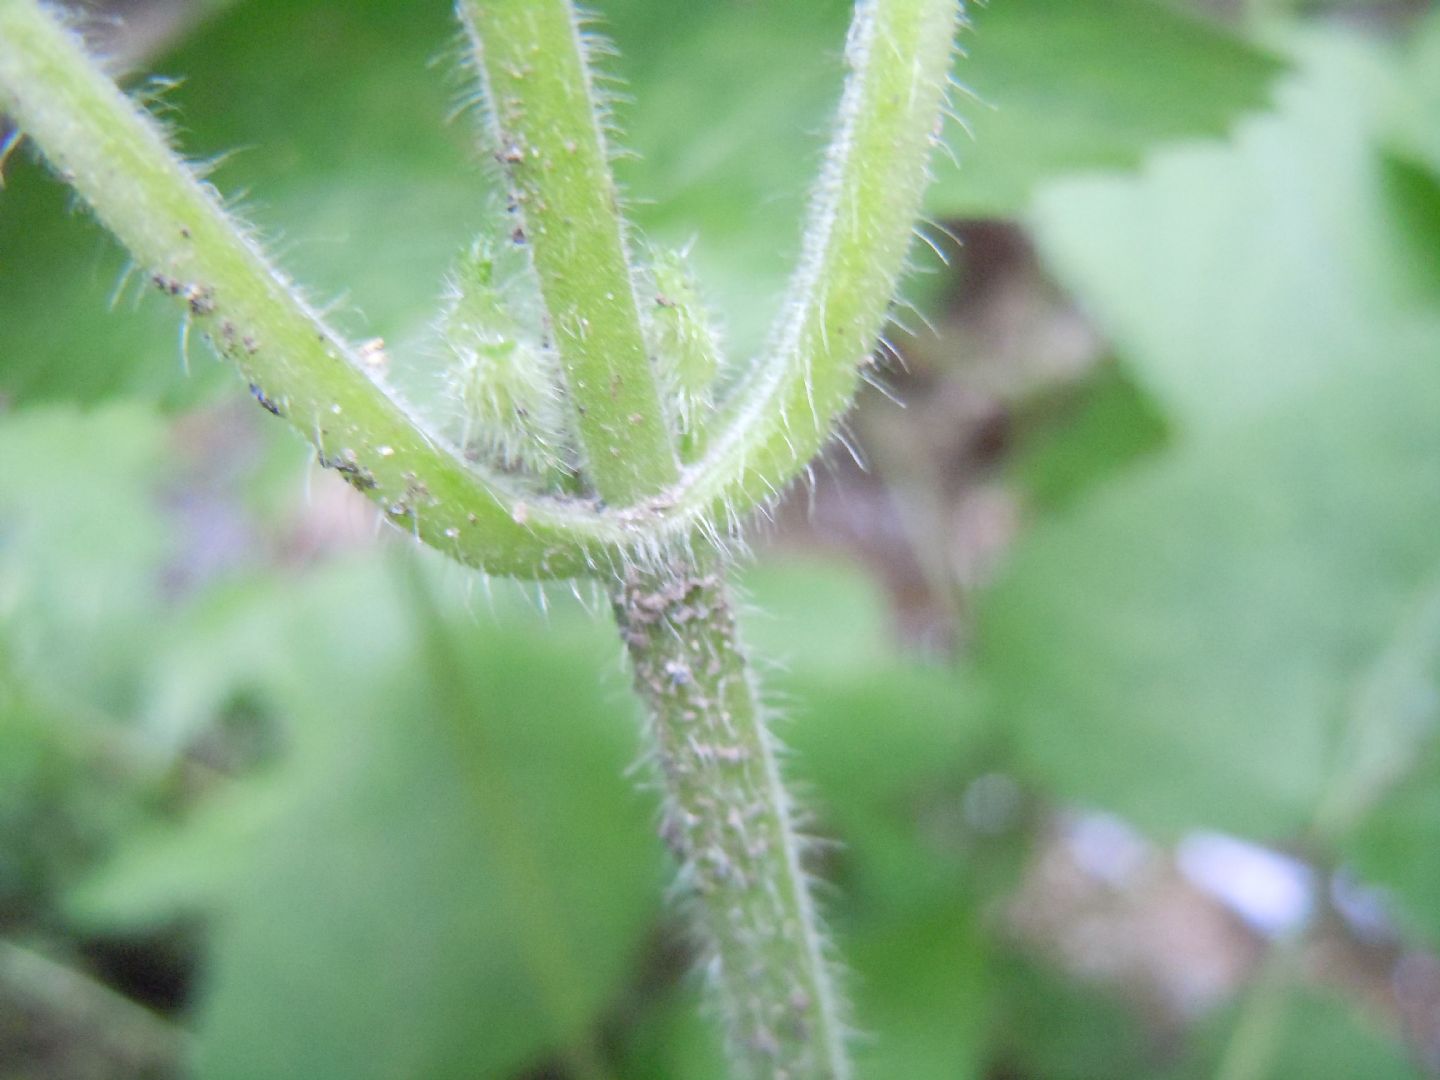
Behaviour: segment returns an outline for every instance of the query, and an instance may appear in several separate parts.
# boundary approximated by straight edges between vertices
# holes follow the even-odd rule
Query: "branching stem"
[[[392,521],[454,557],[497,573],[550,576],[580,573],[606,542],[579,538],[568,522],[595,515],[542,503],[530,506],[500,478],[476,471],[424,429],[386,389],[367,374],[362,356],[323,321],[226,211],[215,192],[171,150],[160,127],[89,60],[76,37],[51,19],[34,0],[0,0],[0,107],[42,150],[55,172],[78,192],[150,276],[156,288],[183,303],[186,318],[238,367],[263,405],[284,416],[317,446],[321,459],[378,502]]]
[[[824,176],[816,191],[803,262],[772,340],[777,352],[759,365],[727,415],[710,423],[709,452],[672,485],[632,505],[605,510],[527,495],[501,476],[462,461],[365,372],[362,358],[312,310],[223,208],[214,193],[171,151],[158,127],[114,86],[33,0],[0,0],[0,108],[11,116],[110,229],[247,377],[339,471],[425,541],[463,562],[503,576],[561,577],[621,566],[738,516],[786,485],[819,449],[850,402],[904,261],[940,107],[958,4],[953,0],[860,0],[847,52],[851,73]]]
[[[329,328],[227,212],[212,189],[172,151],[159,127],[112,84],[34,0],[0,0],[0,104],[192,322],[239,368],[262,406],[288,419],[348,481],[377,500],[390,519],[460,561],[519,578],[593,574],[608,583],[641,698],[647,703],[666,802],[665,832],[696,904],[735,1067],[743,1076],[841,1080],[848,1075],[838,1003],[763,709],[739,643],[716,543],[690,552],[695,534],[720,539],[748,509],[782,489],[823,446],[848,408],[884,323],[928,175],[960,5],[958,0],[858,0],[845,54],[849,70],[835,136],[812,203],[802,259],[766,354],[720,416],[707,419],[704,457],[682,468],[642,331],[621,218],[574,8],[568,0],[459,0],[490,105],[494,148],[511,181],[518,242],[530,244],[588,481],[601,501],[536,495],[497,470],[465,462],[367,370],[365,355]]]

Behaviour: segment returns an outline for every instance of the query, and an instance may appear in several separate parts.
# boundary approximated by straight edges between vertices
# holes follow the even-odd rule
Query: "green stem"
[[[518,221],[516,238],[531,245],[536,271],[565,374],[588,476],[603,500],[624,507],[675,482],[678,465],[648,354],[626,251],[618,196],[609,166],[575,13],[567,0],[460,0],[459,9],[472,38],[487,102],[494,151],[510,178],[512,211]]]
[[[598,513],[583,504],[528,495],[504,477],[468,465],[406,412],[402,404],[364,373],[362,358],[320,319],[224,210],[214,193],[172,152],[156,124],[117,89],[33,0],[0,0],[0,108],[9,113],[108,227],[258,390],[350,480],[386,508],[391,519],[454,558],[493,573],[527,577],[563,577],[632,563],[739,516],[789,482],[823,444],[853,396],[903,264],[941,102],[958,5],[955,0],[860,0],[846,53],[851,72],[840,111],[840,123],[810,215],[803,261],[773,340],[776,350],[733,398],[729,413],[711,425],[707,454],[672,486],[635,505]],[[664,454],[635,454],[665,474]],[[633,295],[607,288],[629,306]]]
[[[848,1075],[839,1011],[771,742],[719,572],[674,560],[696,530],[714,533],[791,480],[822,446],[851,402],[885,319],[926,181],[959,7],[957,0],[859,0],[846,51],[849,72],[836,135],[813,201],[800,264],[770,350],[708,434],[704,458],[680,469],[643,336],[618,210],[573,11],[565,0],[461,0],[490,98],[498,153],[508,170],[561,359],[589,480],[611,510],[526,493],[499,475],[467,466],[364,371],[364,357],[327,326],[228,215],[213,192],[172,152],[156,124],[121,94],[32,0],[0,0],[0,104],[38,144],[54,167],[250,382],[263,405],[286,416],[348,480],[378,500],[391,519],[458,560],[517,577],[596,573],[615,582],[615,609],[651,719],[667,799],[666,836],[681,858],[712,954],[713,982],[738,1068],[752,1076],[838,1080]]]
[[[869,365],[906,260],[913,224],[919,216],[946,88],[960,6],[957,0],[858,0],[844,55],[850,71],[840,106],[837,129],[812,201],[801,261],[771,337],[770,356],[737,392],[727,426],[718,428],[707,454],[686,478],[672,512],[681,516],[733,515],[769,498],[802,470],[825,444],[854,399],[860,377]]]
[[[77,191],[150,275],[155,288],[180,302],[190,323],[237,365],[261,403],[284,416],[318,447],[321,459],[378,502],[392,521],[459,560],[501,574],[558,576],[583,572],[589,560],[605,560],[607,549],[626,546],[625,528],[583,529],[596,515],[523,495],[505,480],[473,470],[413,419],[394,396],[365,373],[363,358],[321,319],[224,209],[214,191],[174,154],[157,124],[117,88],[84,53],[78,40],[46,14],[34,0],[0,0],[0,108],[38,145],[57,174]]]
[[[665,800],[662,833],[682,867],[682,885],[699,910],[699,925],[709,952],[710,988],[726,1025],[731,1063],[745,1077],[834,1080],[848,1076],[839,1002],[800,857],[800,846],[765,715],[738,640],[729,594],[719,574],[676,563],[663,574],[631,573],[613,595],[616,616],[632,659],[637,689],[650,710],[652,739]]]

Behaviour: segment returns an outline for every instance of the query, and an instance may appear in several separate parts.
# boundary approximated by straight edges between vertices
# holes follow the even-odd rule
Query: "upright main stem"
[[[720,572],[678,558],[625,572],[612,588],[616,616],[633,663],[636,685],[650,712],[651,735],[665,795],[664,836],[682,866],[682,885],[698,907],[696,926],[708,950],[712,984],[727,1031],[731,1062],[737,1075],[798,1080],[840,1080],[848,1074],[837,1004],[800,858],[788,801]],[[528,242],[565,375],[588,478],[605,501],[624,506],[655,494],[675,482],[679,467],[642,332],[620,217],[574,12],[568,0],[460,0],[460,9],[474,41],[491,121],[493,149],[509,177],[517,241]]]
[[[530,244],[589,480],[607,510],[527,492],[496,471],[466,464],[363,370],[360,356],[319,318],[225,211],[216,195],[171,150],[158,126],[113,86],[35,0],[0,0],[0,105],[167,293],[244,373],[261,405],[288,418],[353,485],[380,501],[390,518],[454,557],[500,573],[542,577],[611,571],[615,610],[650,717],[666,798],[665,831],[695,901],[737,1073],[758,1079],[841,1080],[848,1075],[839,1011],[784,787],[720,570],[682,557],[685,539],[769,496],[812,457],[848,405],[888,307],[926,179],[960,0],[859,0],[846,51],[849,73],[835,136],[813,203],[802,262],[767,360],[736,394],[705,458],[681,472],[650,362],[583,44],[570,0],[459,0],[488,94],[497,155],[510,175],[517,243]]]
[[[632,572],[615,591],[613,607],[633,663],[636,686],[652,717],[652,739],[665,798],[662,834],[682,867],[681,884],[700,909],[698,923],[708,954],[710,982],[726,1026],[732,1064],[743,1077],[836,1080],[848,1076],[839,1004],[800,857],[800,847],[764,711],[738,639],[729,593],[720,574],[678,562],[663,573]]]

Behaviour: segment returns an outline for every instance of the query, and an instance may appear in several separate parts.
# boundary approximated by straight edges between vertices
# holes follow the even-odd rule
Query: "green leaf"
[[[974,27],[963,42],[970,56],[958,63],[957,78],[979,101],[958,97],[955,106],[974,136],[952,138],[962,167],[942,170],[929,201],[935,213],[952,217],[1007,217],[1023,209],[1037,183],[1071,172],[1135,167],[1157,145],[1168,141],[1223,134],[1240,114],[1264,107],[1269,83],[1281,68],[1274,59],[1212,25],[1152,0],[997,0],[970,8]]]
[[[879,583],[857,566],[836,559],[772,556],[746,569],[741,578],[741,591],[746,600],[747,616],[744,626],[746,646],[758,656],[772,658],[782,673],[790,671],[813,682],[853,674],[863,676],[903,662],[896,644],[888,602]]]
[[[1434,259],[1434,252],[1440,248],[1440,173],[1416,164],[1408,157],[1388,154],[1383,162],[1385,191],[1396,232],[1401,238],[1409,257],[1409,270],[1418,288],[1440,296],[1440,260]]]
[[[728,1080],[729,1071],[718,1033],[705,1017],[699,988],[691,982],[652,1002],[646,1012],[635,1017],[618,1072],[628,1080]]]
[[[1027,766],[1055,793],[1107,806],[1157,829],[1174,832],[1200,823],[1261,835],[1283,834],[1309,825],[1331,783],[1355,687],[1367,674],[1440,565],[1440,490],[1433,482],[1440,463],[1440,373],[1424,340],[1383,353],[1384,378],[1350,378],[1292,401],[1286,415],[1232,430],[1222,445],[1200,442],[1132,470],[1075,511],[1039,527],[1014,555],[1007,577],[984,601],[981,664],[994,681]]]
[[[855,1047],[856,1066],[860,1075],[875,1078],[904,1077],[908,1080],[959,1080],[982,1077],[983,1034],[989,1011],[989,976],[984,959],[986,954],[975,911],[952,899],[862,927],[848,927],[842,943],[855,968],[857,1011],[872,1036]]]
[[[241,872],[229,874],[210,962],[212,973],[201,1010],[199,1070],[206,1077],[300,1074],[311,1077],[503,1075],[550,1054],[582,1055],[597,1013],[616,994],[660,894],[659,849],[650,829],[651,809],[622,776],[634,752],[634,728],[619,689],[597,692],[614,657],[606,639],[568,617],[547,628],[533,617],[480,622],[446,604],[442,613],[395,600],[395,586],[363,570],[327,574],[301,588],[276,584],[262,599],[280,648],[297,657],[271,691],[305,724],[280,781],[290,792],[283,826],[239,848]]]
[[[1045,194],[1036,215],[1043,247],[1121,347],[1125,361],[1167,409],[1177,428],[1170,451],[1115,478],[1085,503],[1043,525],[1015,552],[1006,581],[987,599],[981,628],[982,656],[1027,767],[1058,795],[1099,803],[1167,833],[1203,824],[1263,835],[1282,835],[1311,826],[1354,761],[1347,755],[1357,696],[1427,593],[1440,566],[1440,368],[1435,362],[1440,305],[1409,272],[1409,256],[1395,240],[1378,176],[1373,95],[1379,59],[1367,48],[1323,37],[1310,44],[1305,78],[1285,87],[1282,113],[1247,126],[1231,147],[1180,151],[1159,158],[1140,178],[1066,183]]]
[[[205,1063],[216,1076],[298,1060],[308,1076],[371,1068],[377,1076],[415,1046],[430,1048],[403,1068],[446,1070],[528,1060],[573,1041],[617,987],[634,954],[637,921],[653,916],[663,885],[649,811],[622,774],[636,742],[608,628],[561,608],[543,623],[498,592],[491,616],[424,616],[418,636],[411,607],[369,562],[289,578],[213,584],[181,613],[155,658],[154,690],[142,706],[163,728],[188,715],[212,716],[237,692],[255,696],[285,722],[290,751],[281,769],[240,780],[203,801],[181,828],[137,833],[121,857],[71,895],[67,910],[91,929],[148,928],[205,914],[217,927],[200,1021]],[[842,839],[847,878],[846,937],[858,936],[878,1056],[943,1071],[973,1051],[974,1031],[950,1024],[949,1010],[977,986],[968,951],[968,902],[956,892],[968,869],[935,822],[953,814],[985,726],[974,692],[952,674],[900,654],[891,642],[884,601],[863,577],[830,564],[768,563],[749,574],[749,586],[768,611],[750,620],[751,637],[790,669],[766,680],[793,716],[781,725],[800,750],[794,770],[813,785],[822,832]],[[912,961],[892,962],[894,933],[926,910],[905,955],[930,959],[911,973],[940,990],[903,1008],[885,1005]],[[552,999],[538,964],[557,948],[566,989]],[[538,838],[533,874],[501,838],[523,837],[529,828]],[[529,931],[545,904],[548,889],[559,926]],[[363,1018],[387,1015],[380,1029]]]
[[[160,716],[213,715],[236,693],[251,694],[282,720],[289,747],[280,767],[224,785],[175,827],[137,832],[116,860],[70,895],[67,911],[91,929],[149,929],[202,915],[213,922],[199,1012],[198,1068],[202,1076],[302,1075],[355,1077],[504,1075],[549,1056],[583,1065],[596,1016],[618,995],[663,892],[665,874],[650,803],[625,776],[639,737],[607,627],[566,607],[545,620],[503,588],[483,619],[465,605],[453,571],[396,578],[373,556],[286,579],[276,576],[213,588],[181,616],[179,640],[156,664],[158,693],[145,705]],[[434,608],[421,598],[442,578],[448,599]]]
[[[1127,1077],[1144,1075],[1147,1052],[1142,1016],[1117,997],[1112,988],[1069,978],[1022,955],[1004,950],[993,962],[991,1046],[999,1062],[1020,1075],[1043,1077],[1047,1080],[1090,1080],[1095,1077]]]
[[[130,406],[84,412],[66,407],[8,416],[0,424],[0,625],[0,653],[13,677],[41,686],[62,700],[122,714],[140,692],[137,676],[165,604],[163,572],[178,550],[176,530],[166,519],[161,496],[171,473],[172,456],[165,427],[148,409]]]
[[[1167,439],[1167,424],[1153,401],[1138,387],[1120,364],[1107,362],[1077,388],[1065,388],[1048,400],[1030,404],[1022,418],[1021,442],[1010,466],[1012,478],[1029,496],[1032,505],[1041,512],[1063,509],[1127,466],[1164,447]],[[1023,428],[1040,420],[1050,421],[1034,438],[1026,439]]]
[[[247,862],[266,832],[284,828],[295,792],[269,779],[245,781],[211,796],[190,813],[182,826],[150,824],[125,836],[113,855],[79,882],[64,898],[64,912],[81,927],[110,933],[155,932],[224,908],[229,889],[241,883]]]
[[[0,910],[15,923],[34,912],[47,911],[60,891],[77,877],[102,848],[129,824],[135,808],[105,762],[96,762],[67,736],[75,734],[66,727],[70,717],[60,716],[33,698],[0,663]]]
[[[1245,122],[1228,146],[1193,146],[1159,155],[1134,179],[1102,178],[1058,182],[1040,194],[1031,217],[1042,255],[1114,342],[1136,376],[1182,431],[1202,432],[1248,422],[1286,409],[1289,399],[1345,370],[1370,370],[1375,352],[1387,349],[1390,328],[1413,323],[1440,295],[1417,270],[1409,239],[1391,220],[1380,146],[1394,59],[1353,36],[1315,35],[1303,43],[1304,70],[1282,83],[1277,114]]]
[[[128,832],[150,818],[181,748],[173,730],[162,730],[138,705],[146,695],[145,673],[169,612],[185,527],[165,498],[176,477],[175,448],[162,421],[145,407],[113,405],[102,409],[40,408],[0,418],[0,657],[0,902],[12,915],[40,913]]]

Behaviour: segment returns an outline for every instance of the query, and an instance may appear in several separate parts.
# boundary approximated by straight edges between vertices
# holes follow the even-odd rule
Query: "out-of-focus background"
[[[747,628],[803,790],[834,938],[848,960],[862,1075],[913,1080],[1392,1078],[1440,1076],[1440,13],[1420,2],[993,0],[972,8],[956,95],[925,234],[891,338],[896,355],[816,474],[755,531]],[[0,1079],[60,1080],[210,1077],[710,1079],[722,1074],[654,824],[619,648],[594,596],[490,582],[417,551],[311,457],[125,268],[125,258],[23,145],[6,160],[0,202]],[[85,9],[80,20],[296,275],[351,333],[385,338],[394,382],[422,407],[443,410],[443,373],[429,324],[447,265],[496,207],[466,101],[468,89],[447,4],[370,0],[138,0]],[[846,5],[834,0],[604,0],[625,186],[644,238],[692,248],[738,363],[755,354],[776,306],[838,87]]]

